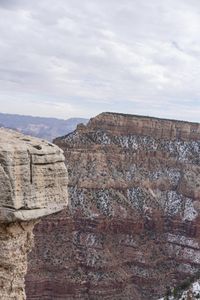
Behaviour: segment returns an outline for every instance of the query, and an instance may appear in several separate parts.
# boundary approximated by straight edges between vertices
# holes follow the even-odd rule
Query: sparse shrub
[[[191,281],[189,279],[184,281],[180,284],[179,288],[182,290],[184,290],[188,289],[191,283]]]
[[[172,292],[169,286],[167,286],[166,289],[165,297],[164,298],[165,300],[169,300],[169,298],[172,294]]]

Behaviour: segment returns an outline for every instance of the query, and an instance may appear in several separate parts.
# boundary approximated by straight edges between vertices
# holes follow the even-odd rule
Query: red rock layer
[[[136,300],[151,299],[156,299],[165,292],[168,286],[173,286],[180,283],[184,279],[196,274],[200,266],[200,247],[199,243],[200,229],[200,205],[199,201],[200,193],[200,125],[192,123],[109,113],[104,113],[91,120],[87,126],[80,125],[75,132],[55,141],[64,151],[69,171],[70,189],[70,205],[69,210],[45,219],[36,229],[36,246],[29,258],[29,268],[26,280],[27,299],[132,299]]]

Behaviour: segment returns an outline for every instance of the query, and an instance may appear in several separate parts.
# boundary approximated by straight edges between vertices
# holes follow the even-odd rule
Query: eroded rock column
[[[9,300],[14,299],[21,300],[26,298],[24,288],[24,278],[27,268],[27,254],[33,246],[33,227],[39,220],[43,216],[51,214],[60,211],[67,206],[67,171],[64,162],[64,157],[61,150],[56,146],[45,141],[38,139],[22,135],[11,130],[0,128],[0,299]]]

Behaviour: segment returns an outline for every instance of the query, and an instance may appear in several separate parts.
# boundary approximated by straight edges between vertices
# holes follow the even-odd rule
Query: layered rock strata
[[[42,299],[128,299],[140,300],[157,299],[168,291],[169,287],[179,285],[184,279],[197,278],[200,264],[200,124],[178,121],[110,113],[103,113],[90,120],[87,126],[82,125],[78,126],[76,131],[64,137],[56,139],[55,143],[64,150],[69,176],[70,209],[55,216],[46,218],[36,228],[36,246],[29,258],[29,271],[27,277],[27,292],[29,300]]]
[[[25,299],[24,280],[27,268],[27,254],[31,248],[33,243],[33,227],[40,217],[48,215],[62,210],[67,204],[67,171],[64,162],[64,157],[62,151],[56,146],[47,142],[20,134],[13,131],[0,128],[0,299],[5,300],[20,300]]]

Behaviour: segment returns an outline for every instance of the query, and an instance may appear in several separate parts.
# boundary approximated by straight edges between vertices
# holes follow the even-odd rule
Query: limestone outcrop
[[[20,300],[25,299],[24,284],[24,278],[27,268],[27,252],[31,249],[33,242],[33,235],[32,230],[39,218],[60,211],[67,206],[67,186],[68,182],[67,175],[67,171],[64,162],[64,157],[62,151],[56,146],[43,140],[25,136],[11,130],[0,128],[0,299],[7,300],[15,299]]]
[[[87,126],[81,125],[73,133],[55,140],[56,144],[63,149],[69,173],[69,193],[70,205],[69,209],[54,216],[45,218],[35,229],[36,245],[34,250],[29,257],[28,275],[26,279],[28,300],[49,299],[110,299],[137,300],[158,299],[168,291],[169,287],[181,285],[184,280],[190,280],[199,277],[200,259],[200,124],[178,121],[110,113],[103,113],[90,120]]]

